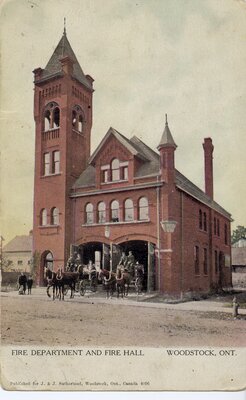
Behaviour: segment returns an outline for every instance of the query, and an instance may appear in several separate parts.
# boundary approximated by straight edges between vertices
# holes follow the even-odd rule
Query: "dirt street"
[[[34,288],[33,296],[21,296],[16,293],[1,293],[2,323],[1,329],[2,345],[22,345],[26,344],[35,345],[110,346],[148,346],[152,347],[181,346],[245,346],[246,342],[245,336],[246,318],[244,314],[240,319],[234,320],[230,313],[210,311],[186,310],[176,309],[174,304],[171,309],[148,303],[148,308],[145,303],[127,304],[128,300],[104,300],[91,297],[84,298],[77,296],[73,299],[67,297],[65,301],[53,301],[46,296],[45,289],[37,295]]]

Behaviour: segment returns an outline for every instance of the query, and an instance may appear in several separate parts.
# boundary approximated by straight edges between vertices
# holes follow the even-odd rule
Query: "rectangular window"
[[[19,265],[23,265],[23,261],[22,260],[18,260],[17,264]]]
[[[128,180],[128,167],[123,167],[123,180]]]
[[[220,236],[220,222],[218,218],[217,221],[217,235]]]
[[[217,275],[218,271],[218,253],[216,249],[214,253],[214,258],[215,272]]]
[[[225,224],[224,227],[224,240],[226,245],[228,245],[228,231],[227,224]]]
[[[43,158],[43,175],[46,176],[50,174],[50,153],[44,153]]]
[[[103,173],[103,182],[106,183],[109,181],[108,176],[108,170],[104,170]]]
[[[207,248],[202,249],[204,250],[203,257],[204,274],[205,275],[209,274],[208,273],[208,261]]]
[[[203,220],[204,226],[204,231],[207,231],[207,216],[206,212],[204,212],[203,216],[204,218],[204,222]]]
[[[199,267],[200,267],[199,264],[199,246],[195,246],[194,249],[194,258],[195,274],[198,275],[199,275],[200,272]]]
[[[60,171],[60,151],[55,151],[53,152],[52,167],[52,173],[54,174],[58,174]]]

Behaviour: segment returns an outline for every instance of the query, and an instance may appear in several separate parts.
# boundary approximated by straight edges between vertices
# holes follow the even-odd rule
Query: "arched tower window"
[[[83,133],[84,129],[84,126],[85,120],[83,112],[80,106],[76,105],[72,111],[72,125],[74,129],[81,133]]]
[[[133,201],[130,199],[126,199],[124,205],[124,217],[125,221],[133,221],[134,219],[134,214]]]
[[[105,223],[106,221],[106,206],[104,202],[100,202],[98,205],[98,223]]]
[[[54,110],[53,115],[53,122],[54,122],[53,126],[54,128],[58,128],[60,125],[60,110],[57,106]]]
[[[47,131],[50,129],[51,129],[51,114],[50,110],[46,110],[44,118],[44,130]]]
[[[40,225],[42,226],[46,226],[47,224],[47,211],[46,209],[42,209],[40,213]]]
[[[85,211],[86,216],[85,221],[85,223],[89,224],[93,224],[94,220],[93,209],[93,205],[90,203],[89,202],[86,206]]]
[[[111,221],[114,222],[119,222],[119,202],[117,200],[113,200],[111,204]]]
[[[148,199],[145,197],[141,197],[139,200],[139,220],[148,220],[149,218],[149,212]]]
[[[59,209],[55,207],[51,209],[51,225],[59,225]]]
[[[111,171],[112,181],[116,181],[120,180],[120,164],[118,159],[116,158],[112,160],[111,165]]]
[[[58,104],[54,102],[52,102],[46,105],[44,112],[44,131],[48,131],[54,128],[56,129],[60,127],[60,110]]]

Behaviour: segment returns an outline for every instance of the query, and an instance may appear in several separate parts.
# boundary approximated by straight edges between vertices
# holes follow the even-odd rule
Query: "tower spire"
[[[165,117],[165,125],[167,126],[168,125],[167,114],[166,112]]]
[[[66,19],[64,16],[64,26],[63,35],[66,36]]]

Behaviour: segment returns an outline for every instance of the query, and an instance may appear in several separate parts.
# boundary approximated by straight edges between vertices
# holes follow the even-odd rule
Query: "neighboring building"
[[[242,238],[232,245],[232,268],[234,272],[246,272],[246,239],[244,238]]]
[[[27,272],[31,272],[32,247],[32,231],[30,234],[26,235],[17,236],[8,243],[3,248],[4,271],[9,272],[19,272],[23,271]]]
[[[158,290],[164,293],[177,295],[187,291],[207,292],[212,288],[231,285],[231,262],[230,229],[231,215],[213,200],[213,146],[211,138],[206,138],[203,143],[205,159],[205,193],[175,169],[175,151],[177,147],[170,131],[167,120],[156,152],[150,148],[135,136],[129,139],[113,128],[109,129],[102,141],[92,155],[90,150],[92,119],[93,80],[90,75],[85,75],[78,62],[64,31],[63,36],[44,70],[40,68],[34,70],[35,80],[34,115],[36,126],[34,204],[33,251],[40,255],[39,272],[39,284],[43,283],[43,270],[46,265],[56,270],[60,266],[64,266],[71,252],[75,250],[80,254],[81,262],[88,263],[90,259],[99,267],[115,270],[123,251],[132,251],[137,262],[144,264],[146,280],[145,285],[147,290]]]

